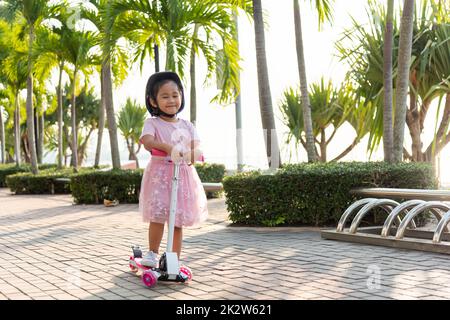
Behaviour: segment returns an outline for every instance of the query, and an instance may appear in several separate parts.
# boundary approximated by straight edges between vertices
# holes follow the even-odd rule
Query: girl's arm
[[[151,135],[146,135],[142,137],[141,142],[146,150],[150,151],[153,149],[157,149],[163,151],[169,155],[171,154],[173,146],[168,144],[155,141],[155,138]]]
[[[191,143],[191,147],[189,152],[184,153],[184,156],[188,158],[190,162],[190,163],[194,163],[198,161],[204,161],[203,158],[203,153],[201,149],[199,148],[200,146],[200,141],[196,140],[192,140]]]

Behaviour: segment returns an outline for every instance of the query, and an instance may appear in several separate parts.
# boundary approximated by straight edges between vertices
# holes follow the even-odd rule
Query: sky
[[[262,0],[266,26],[265,35],[269,78],[278,139],[281,147],[281,162],[297,162],[307,160],[306,151],[300,146],[297,152],[294,144],[286,145],[287,129],[283,124],[279,106],[284,90],[299,83],[295,43],[292,0]],[[301,1],[303,37],[308,84],[319,81],[322,77],[333,80],[334,87],[340,85],[349,67],[337,58],[334,46],[344,29],[351,26],[351,17],[364,24],[368,19],[364,8],[367,1],[355,0],[335,0],[333,24],[325,24],[319,33],[316,13],[312,9],[309,1]],[[231,170],[237,167],[235,120],[234,105],[222,106],[209,102],[216,93],[214,82],[204,86],[203,82],[206,72],[204,60],[200,56],[197,63],[197,129],[201,139],[206,161],[212,163],[221,163]],[[242,57],[241,88],[244,154],[244,162],[249,169],[268,169],[260,114],[257,81],[255,44],[253,23],[246,15],[239,15],[239,29],[240,53]],[[135,99],[144,106],[144,95],[147,79],[155,71],[152,61],[146,61],[141,74],[138,66],[132,66],[128,77],[122,85],[114,90],[114,102],[116,113],[125,103],[127,96]],[[339,129],[328,150],[329,160],[337,155],[349,145],[355,136],[353,129],[347,124]],[[367,143],[366,136],[354,150],[345,157],[343,161],[369,161],[366,151]],[[450,184],[450,171],[443,164],[450,156],[450,151],[448,147],[441,153],[441,182]],[[102,163],[111,163],[110,157],[109,138],[106,131],[102,146]],[[92,138],[89,148],[86,164],[92,164],[95,157],[96,138]],[[120,137],[121,163],[127,162],[128,156],[125,141]],[[148,163],[149,155],[144,149],[138,154],[141,168]],[[377,150],[370,160],[383,160],[382,146]],[[189,121],[189,103],[178,116]],[[433,127],[433,119],[436,111],[432,108],[426,122]],[[409,144],[409,133],[405,133],[405,143]],[[189,90],[186,90],[186,101],[189,101]],[[161,66],[165,64],[164,55],[161,60]],[[431,140],[429,133],[425,138]],[[190,83],[188,77],[184,83]]]

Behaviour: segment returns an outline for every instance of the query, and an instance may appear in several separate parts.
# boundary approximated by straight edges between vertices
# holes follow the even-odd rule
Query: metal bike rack
[[[335,230],[322,230],[321,235],[323,239],[338,240],[366,244],[433,252],[439,253],[450,254],[450,230],[448,225],[450,222],[450,205],[437,201],[427,201],[416,199],[411,200],[400,203],[391,199],[364,198],[356,201],[348,207],[342,215]],[[367,227],[361,228],[359,226],[363,218],[375,208],[381,208],[387,213],[387,217],[384,222],[383,226]],[[414,221],[418,215],[427,211],[431,212],[437,220],[438,223],[434,231],[418,230]],[[345,228],[346,223],[354,212],[356,213],[352,220],[349,228]]]

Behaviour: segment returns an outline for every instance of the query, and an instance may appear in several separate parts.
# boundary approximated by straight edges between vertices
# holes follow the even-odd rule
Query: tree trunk
[[[113,100],[112,85],[112,80],[110,60],[107,60],[104,65],[103,71],[105,92],[105,105],[107,117],[108,125],[110,140],[111,151],[112,163],[114,169],[120,169],[120,157],[118,143],[117,132],[117,128],[114,110]]]
[[[37,136],[37,145],[36,143],[37,149],[37,155],[38,159],[37,159],[39,164],[42,164],[43,160],[44,148],[44,129],[45,119],[44,115],[45,113],[43,110],[42,112],[39,116],[39,112],[36,113],[37,130],[36,138]]]
[[[62,76],[64,64],[64,62],[61,62],[60,67],[60,69],[58,81],[57,96],[58,100],[58,111],[57,115],[58,121],[58,169],[61,169],[63,165],[63,112],[62,91]]]
[[[241,101],[240,88],[236,88],[239,93],[236,98],[235,105],[236,129],[236,136],[237,158],[237,172],[242,172],[244,168],[243,155],[243,143],[242,128]],[[239,50],[238,16],[235,10],[233,13],[233,19],[234,19],[236,34],[235,32],[234,36],[238,45]],[[240,85],[240,74],[239,69],[237,73],[238,82]]]
[[[25,131],[25,133],[23,137],[23,140],[21,145],[23,146],[24,158],[25,163],[31,163],[31,159],[29,145],[27,134],[27,131]]]
[[[77,69],[76,66],[74,72],[73,76],[71,104],[71,112],[72,134],[72,164],[75,172],[78,172],[78,149],[77,134],[78,132],[76,122],[76,81]]]
[[[159,52],[159,48],[157,44],[155,44],[154,47],[154,58],[155,62],[154,60],[155,66],[155,72],[159,72],[160,70]]]
[[[32,48],[34,41],[34,28],[31,24],[29,34],[28,62],[27,77],[27,91],[26,110],[27,118],[28,144],[30,149],[31,165],[31,169],[33,174],[38,174],[37,158],[35,142],[34,130],[33,111],[33,76],[32,72],[33,68],[32,53]]]
[[[78,156],[79,166],[83,166],[82,165],[85,159],[86,153],[86,149],[91,135],[94,130],[95,129],[91,128],[83,143],[82,143],[78,149]]]
[[[320,161],[322,162],[326,162],[327,160],[327,144],[326,140],[325,129],[322,128],[321,131],[321,140],[319,146],[320,144]]]
[[[63,132],[66,138],[66,140],[70,150],[72,150],[72,141],[71,143],[70,138],[67,126],[64,125],[63,128]],[[64,152],[64,166],[66,166],[67,168],[68,156],[66,150]]]
[[[36,106],[34,109],[34,124],[35,128],[34,133],[35,131],[36,146],[37,160],[38,164],[41,164],[42,162],[42,152],[40,144],[40,122],[41,120]]]
[[[281,166],[279,146],[276,131],[272,103],[266,58],[265,45],[264,26],[262,12],[261,0],[253,0],[253,11],[254,21],[255,37],[256,55],[258,79],[259,99],[263,132],[266,146],[266,153],[268,160],[268,165],[271,170],[275,169]]]
[[[424,153],[424,158],[428,161],[434,161],[435,157],[441,152],[443,148],[447,145],[450,140],[450,132],[447,134],[448,126],[450,122],[450,93],[446,93],[446,98],[445,105],[442,118],[437,133],[436,133],[434,141],[431,142],[427,149]]]
[[[403,150],[404,132],[406,117],[406,105],[409,83],[409,77],[412,43],[414,3],[414,0],[405,0],[403,10],[401,21],[400,32],[397,75],[396,88],[396,104],[395,111],[394,134],[394,156],[393,161],[398,162],[402,161]]]
[[[351,145],[350,145],[338,156],[331,161],[338,161],[348,154],[358,143],[360,139],[358,137],[356,138],[355,138]]]
[[[14,130],[15,136],[14,143],[15,157],[16,165],[20,167],[21,161],[21,145],[20,140],[21,142],[20,131],[20,109],[19,96],[19,92],[17,91],[15,95],[15,101],[14,122]]]
[[[190,62],[190,80],[191,84],[190,91],[190,120],[193,124],[195,127],[196,123],[196,107],[197,109],[196,100],[196,88],[195,57],[195,47],[193,42],[191,49]],[[197,36],[199,27],[195,23],[193,35],[194,40]]]
[[[412,92],[410,92],[410,107],[407,111],[406,120],[410,133],[412,141],[411,153],[412,161],[417,162],[422,161],[422,145],[421,138],[420,119],[420,115],[418,111],[416,95]]]
[[[102,76],[104,72],[103,70],[103,66],[102,66],[100,79],[101,85],[101,99],[98,112],[99,112],[99,118],[98,131],[97,144],[95,158],[94,166],[97,167],[99,166],[100,160],[102,141],[103,133],[105,122],[105,98],[104,81],[104,77]]]
[[[300,81],[300,86],[302,106],[303,118],[306,137],[306,144],[307,148],[308,162],[314,162],[316,159],[315,147],[313,131],[313,127],[311,113],[311,108],[309,100],[308,88],[304,55],[301,21],[300,9],[299,5],[298,0],[294,0],[294,19],[295,27],[296,49],[297,53],[298,69]]]
[[[0,105],[0,141],[1,149],[0,148],[1,155],[1,163],[4,164],[5,162],[5,133],[3,121],[3,109]]]
[[[392,162],[393,154],[393,110],[392,106],[393,100],[392,85],[392,73],[393,63],[392,59],[393,41],[393,22],[394,0],[388,0],[388,9],[386,18],[386,22],[384,38],[384,46],[383,50],[384,64],[383,63],[384,75],[383,83],[384,91],[384,100],[383,123],[383,137],[384,161]]]

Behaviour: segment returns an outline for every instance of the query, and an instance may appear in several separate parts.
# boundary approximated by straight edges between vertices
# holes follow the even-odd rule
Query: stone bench
[[[450,190],[441,190],[419,189],[412,189],[390,188],[360,188],[356,189],[352,189],[349,193],[365,197],[385,198],[396,199],[414,199],[430,201],[430,200],[445,201],[450,201]]]

